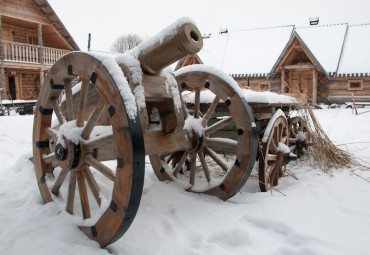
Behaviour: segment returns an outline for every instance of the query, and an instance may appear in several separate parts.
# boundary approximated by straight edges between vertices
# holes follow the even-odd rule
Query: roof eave
[[[72,48],[74,50],[79,51],[80,49],[76,42],[75,42],[73,38],[66,28],[53,9],[47,0],[32,0],[33,2],[45,16],[48,20],[53,26],[57,33],[59,33],[66,41]],[[47,8],[51,10],[53,14],[47,13],[45,13],[45,12],[43,8]],[[58,21],[57,22],[57,23],[51,19],[53,18]],[[65,34],[64,36],[62,32],[66,33]]]

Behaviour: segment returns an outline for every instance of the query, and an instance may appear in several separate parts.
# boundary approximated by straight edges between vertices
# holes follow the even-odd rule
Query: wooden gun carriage
[[[34,118],[33,145],[33,158],[38,185],[44,203],[56,200],[65,203],[66,211],[86,219],[79,227],[90,238],[105,246],[119,239],[127,230],[135,217],[141,198],[144,180],[145,155],[149,156],[155,175],[162,181],[172,180],[184,186],[186,190],[215,196],[225,200],[235,195],[246,182],[254,166],[259,146],[257,128],[252,109],[234,80],[220,71],[209,67],[199,66],[185,67],[174,73],[166,67],[185,56],[199,51],[202,46],[202,37],[196,26],[186,19],[182,19],[128,53],[113,58],[93,53],[72,52],[59,59],[47,74],[39,95]],[[201,94],[204,90],[213,95],[212,101],[205,109],[201,102]],[[273,136],[275,148],[286,132],[280,121],[277,125],[278,136]],[[192,107],[185,103],[181,94],[185,91],[191,91],[195,95]],[[221,131],[232,125],[233,137]],[[270,185],[270,178],[264,178],[264,185]],[[225,115],[217,115],[221,108]]]

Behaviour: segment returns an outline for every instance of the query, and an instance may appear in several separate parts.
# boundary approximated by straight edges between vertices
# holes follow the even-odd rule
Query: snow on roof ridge
[[[289,25],[285,25],[273,26],[265,27],[251,28],[245,29],[233,30],[229,31],[229,33],[232,32],[242,32],[246,31],[261,30],[273,29],[277,28],[292,27],[294,28],[296,26],[293,24]]]
[[[207,37],[202,38],[206,40],[208,39],[216,37],[222,37],[227,36],[231,33],[236,32],[243,32],[247,31],[262,30],[272,29],[279,28],[293,27],[294,29],[295,25],[293,24],[289,25],[283,25],[273,26],[265,27],[251,28],[243,29],[233,30],[229,30],[228,33],[223,34],[219,34],[211,35],[208,37]]]
[[[299,29],[312,28],[323,27],[336,26],[340,26],[347,25],[348,27],[348,23],[335,23],[331,24],[317,25],[304,26],[298,27],[296,25],[295,29]]]
[[[348,25],[350,27],[363,26],[369,26],[370,24],[370,23],[362,23],[358,24]]]

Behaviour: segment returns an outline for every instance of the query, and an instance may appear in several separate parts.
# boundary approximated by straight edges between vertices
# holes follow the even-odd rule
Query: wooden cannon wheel
[[[55,200],[65,204],[66,211],[84,219],[83,224],[79,228],[92,239],[97,241],[101,246],[105,246],[119,239],[129,227],[135,217],[141,198],[144,176],[145,158],[143,137],[139,117],[130,117],[121,96],[120,91],[125,84],[118,78],[121,74],[116,72],[114,78],[110,74],[107,65],[102,63],[96,57],[80,52],[74,52],[64,56],[51,68],[45,79],[39,95],[34,119],[33,140],[33,159],[38,184],[44,204]],[[76,78],[81,82],[81,88],[79,93],[72,92],[72,83]],[[65,99],[60,100],[64,91]],[[78,186],[76,193],[76,182]]]
[[[290,148],[291,152],[295,154],[298,157],[302,156],[309,143],[309,139],[307,130],[307,126],[305,121],[302,117],[296,116],[297,117],[290,118],[289,121],[289,140]]]
[[[186,67],[181,69],[181,74],[177,73],[176,79],[181,88],[181,92],[188,91],[194,92],[195,98],[193,106],[190,110],[182,100],[185,119],[185,127],[189,132],[188,138],[192,140],[193,147],[189,150],[150,156],[153,169],[159,180],[164,181],[172,180],[184,186],[185,190],[216,196],[225,200],[235,195],[247,180],[253,168],[256,156],[258,143],[255,123],[251,109],[242,95],[227,81],[207,71],[194,71],[190,68]],[[201,93],[210,93],[214,100],[205,107],[200,101]]]
[[[289,154],[289,140],[288,125],[285,116],[280,116],[275,119],[273,124],[270,129],[265,131],[265,135],[266,137],[266,132],[270,132],[266,141],[262,141],[259,152],[259,162],[258,166],[259,180],[259,185],[262,192],[266,192],[268,190],[273,186],[278,185],[278,179],[283,176],[286,169],[286,164],[288,160]]]

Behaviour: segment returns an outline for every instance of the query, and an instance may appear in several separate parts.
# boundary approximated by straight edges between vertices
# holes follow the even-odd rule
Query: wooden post
[[[41,64],[42,66],[43,64],[43,49],[42,45],[43,47],[42,36],[42,24],[38,24],[38,34],[39,50],[39,60]]]
[[[40,72],[40,88],[41,88],[43,81],[43,66],[44,62],[43,47],[42,27],[42,24],[38,24],[38,33],[39,51],[39,60],[41,65]]]
[[[4,66],[3,51],[2,34],[2,17],[0,14],[0,59],[1,63],[0,70],[0,89],[1,99],[6,99],[5,88],[5,79]]]
[[[284,94],[285,92],[285,69],[283,68],[281,72],[281,94]]]
[[[312,105],[315,106],[316,106],[317,102],[317,72],[316,68],[313,68],[313,98]]]

